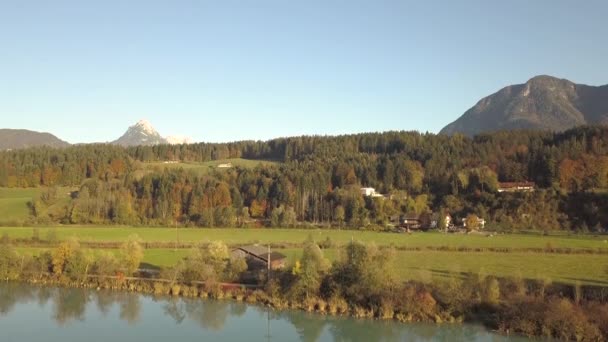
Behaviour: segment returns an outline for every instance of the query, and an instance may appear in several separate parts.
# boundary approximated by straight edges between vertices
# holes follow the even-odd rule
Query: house
[[[267,247],[256,245],[251,245],[249,246],[244,246],[236,248],[231,251],[231,256],[236,257],[245,258],[249,271],[262,270],[267,269],[269,260],[270,260],[270,268],[273,270],[281,269],[285,267],[286,263],[286,256],[277,252],[270,252],[269,248]]]
[[[420,216],[420,215],[414,213],[410,213],[405,215],[400,216],[399,221],[399,227],[404,230],[407,231],[413,230],[417,230],[422,228],[422,222]]]
[[[371,196],[376,193],[375,190],[375,188],[369,187],[363,187],[359,189],[361,190],[360,191],[362,195],[363,196]]]
[[[375,188],[369,187],[363,187],[361,188],[360,189],[361,195],[367,197],[373,197],[375,198],[380,197],[384,198],[386,196],[375,191]]]
[[[534,191],[535,187],[535,183],[533,182],[499,182],[498,192],[530,192]]]
[[[232,164],[230,163],[224,163],[220,164],[216,167],[221,168],[231,168],[232,166]]]

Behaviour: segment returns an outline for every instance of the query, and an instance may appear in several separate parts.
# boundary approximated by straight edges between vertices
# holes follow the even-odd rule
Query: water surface
[[[528,341],[524,338],[506,337],[494,334],[479,326],[465,324],[461,325],[405,324],[394,322],[331,317],[289,310],[285,311],[274,311],[264,307],[231,301],[223,301],[149,296],[135,293],[35,286],[11,282],[1,282],[0,287],[0,342],[28,342],[43,341],[47,342],[84,341],[88,342],[127,341],[163,342],[172,341],[365,341]]]

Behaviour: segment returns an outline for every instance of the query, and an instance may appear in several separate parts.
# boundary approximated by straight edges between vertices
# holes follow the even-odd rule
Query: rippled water
[[[43,287],[10,282],[0,284],[0,342],[19,341],[84,341],[88,342],[103,341],[234,341],[455,341],[527,341],[523,338],[509,338],[491,333],[482,327],[471,325],[404,324],[393,322],[330,317],[294,311],[274,311],[263,307],[230,301],[221,301],[164,297],[158,298],[134,293]]]

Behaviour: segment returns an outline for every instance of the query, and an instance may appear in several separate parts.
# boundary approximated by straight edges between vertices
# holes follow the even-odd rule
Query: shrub
[[[178,296],[180,295],[181,287],[180,285],[176,284],[175,284],[171,286],[171,294],[174,296]]]

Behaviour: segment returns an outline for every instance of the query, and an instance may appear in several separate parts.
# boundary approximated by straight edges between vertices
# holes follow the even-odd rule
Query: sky
[[[186,135],[197,141],[221,142],[303,135],[327,135],[394,130],[413,130],[436,133],[481,99],[507,85],[524,83],[535,75],[546,74],[590,85],[608,85],[608,0],[573,1],[569,0],[452,1],[264,0],[221,1],[151,0],[57,1],[0,0],[0,128],[21,128],[50,132],[71,143],[112,141],[140,119],[148,119],[162,135]]]

